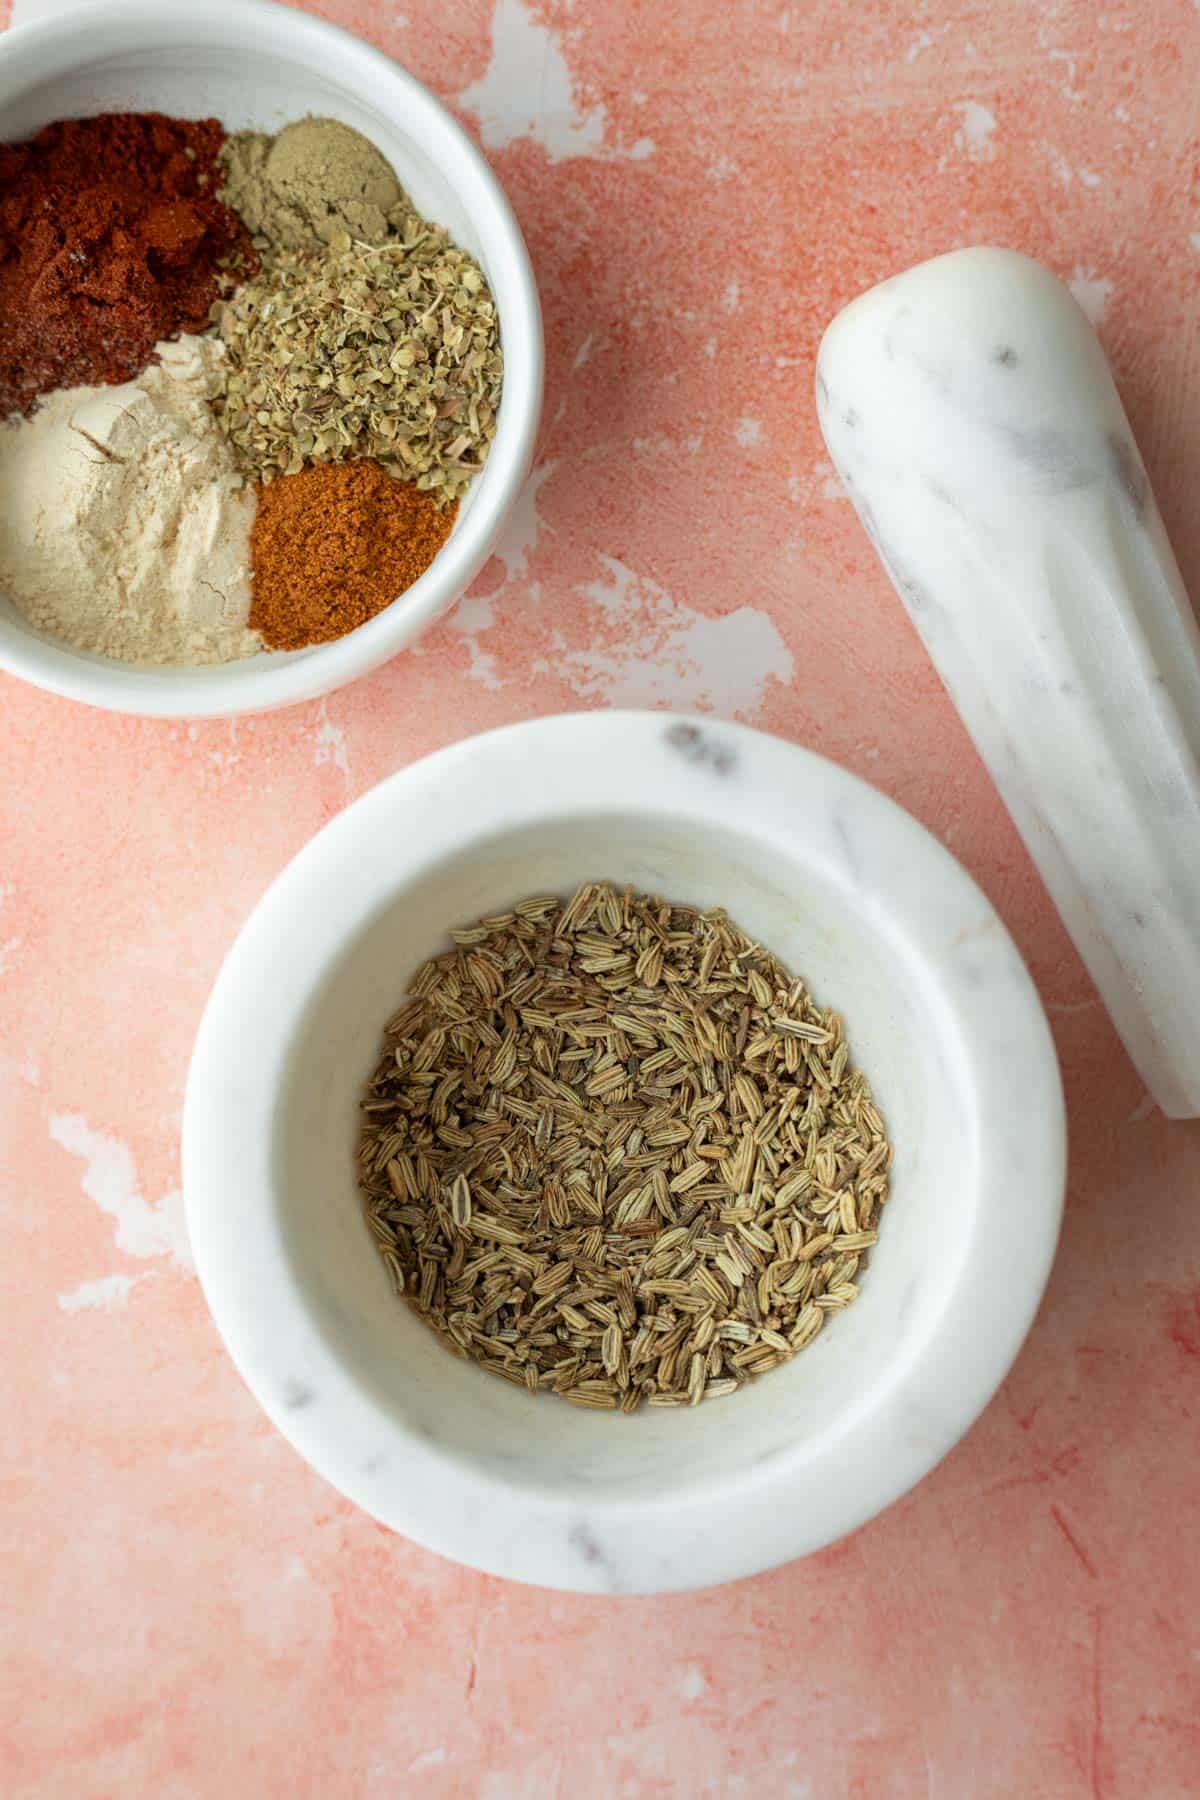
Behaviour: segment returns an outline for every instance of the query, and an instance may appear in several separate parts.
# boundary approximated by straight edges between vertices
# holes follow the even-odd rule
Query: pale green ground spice
[[[405,197],[392,168],[378,149],[358,132],[336,120],[309,116],[286,126],[276,137],[248,131],[230,137],[220,155],[227,177],[219,196],[243,217],[261,251],[312,249],[342,231],[363,242],[380,244],[408,209]]]

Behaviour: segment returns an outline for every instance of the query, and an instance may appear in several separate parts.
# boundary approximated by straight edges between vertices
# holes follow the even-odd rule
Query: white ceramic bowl
[[[358,39],[314,17],[262,0],[208,0],[195,4],[118,4],[74,13],[0,35],[0,141],[22,139],[53,119],[112,110],[158,110],[183,117],[217,116],[228,129],[275,129],[307,112],[334,116],[359,129],[382,149],[416,204],[480,259],[498,303],[506,372],[497,432],[484,469],[461,508],[451,537],[427,572],[383,613],[341,640],[299,652],[270,654],[212,668],[148,670],[79,653],[32,631],[0,595],[0,667],[46,689],[106,708],[156,716],[220,716],[265,710],[324,694],[378,666],[419,635],[459,597],[484,562],[529,468],[541,407],[543,350],[540,310],[528,255],[508,202],[484,159],[446,109],[411,75]]]
[[[743,728],[658,714],[598,713],[526,723],[457,744],[391,777],[338,817],[303,850],[260,903],[222,969],[199,1033],[186,1095],[183,1158],[188,1225],[207,1299],[232,1356],[267,1413],[317,1471],[380,1520],[432,1549],[495,1574],[582,1591],[654,1591],[726,1581],[814,1550],[865,1521],[932,1469],[971,1424],[1008,1370],[1034,1316],[1056,1244],[1064,1185],[1064,1112],[1056,1059],[1038,996],[1004,927],[963,870],[914,820],[866,784],[811,753]],[[635,1416],[582,1412],[546,1395],[533,1398],[452,1357],[392,1293],[362,1216],[353,1170],[359,1092],[376,1059],[381,1030],[417,963],[448,946],[446,927],[597,876],[732,912],[845,1014],[854,1055],[873,1083],[895,1142],[894,1189],[858,1300],[794,1361],[735,1395],[690,1411],[647,1409]]]

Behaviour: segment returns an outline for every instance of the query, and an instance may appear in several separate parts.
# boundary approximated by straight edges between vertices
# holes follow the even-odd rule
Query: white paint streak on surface
[[[446,1761],[447,1752],[444,1747],[437,1747],[419,1754],[408,1766],[408,1772],[412,1774],[441,1765]]]
[[[504,685],[495,657],[480,646],[477,637],[495,624],[495,611],[491,596],[469,596],[459,603],[450,620],[450,627],[465,640],[471,660],[467,672],[468,676],[494,692]]]
[[[603,149],[606,117],[602,104],[585,110],[576,105],[572,80],[561,45],[550,29],[528,11],[522,0],[497,0],[492,21],[492,59],[483,77],[460,94],[461,104],[478,115],[484,145],[496,150],[525,137],[541,143],[553,160],[595,155]]]
[[[20,947],[22,940],[19,936],[12,936],[5,939],[0,939],[0,975],[4,974],[12,965],[14,954]],[[15,891],[12,884],[0,882],[0,913]]]
[[[736,438],[739,445],[745,448],[753,447],[761,441],[762,431],[760,421],[752,417],[747,416],[739,419],[736,429]]]
[[[631,439],[631,449],[635,455],[653,455],[669,457],[678,456],[680,449],[678,441],[666,433],[656,432],[648,436],[636,436]]]
[[[497,0],[492,19],[492,58],[482,77],[459,95],[460,103],[478,116],[482,140],[488,149],[501,149],[520,139],[534,139],[554,161],[575,157],[623,156],[639,161],[655,153],[653,140],[641,137],[624,151],[605,144],[607,113],[603,103],[580,106],[560,38],[528,9],[523,0]]]
[[[207,760],[211,766],[222,772],[235,768],[241,762],[241,755],[238,746],[238,719],[232,718],[225,721],[227,743],[224,749],[216,748],[209,751]]]
[[[525,1760],[528,1754],[522,1749],[520,1762],[513,1769],[489,1768],[473,1791],[472,1800],[569,1800],[572,1790],[563,1784],[563,1760],[549,1751],[529,1761]],[[514,1733],[514,1742],[522,1742]]]
[[[703,1671],[695,1665],[684,1667],[678,1686],[679,1693],[684,1700],[697,1700],[707,1691],[708,1683]]]
[[[1048,61],[1064,63],[1066,69],[1067,79],[1061,89],[1062,95],[1076,105],[1085,99],[1084,93],[1076,86],[1076,57],[1066,50],[1052,48],[1048,52]]]
[[[114,1274],[84,1283],[72,1291],[57,1296],[58,1307],[65,1312],[74,1312],[86,1309],[112,1310],[125,1302],[131,1289],[143,1278],[119,1274]]]
[[[935,40],[933,33],[927,30],[921,30],[907,48],[905,60],[911,65],[927,49],[933,46]]]
[[[789,682],[794,668],[792,656],[769,615],[746,605],[722,617],[709,617],[674,599],[657,583],[634,572],[615,558],[603,557],[606,579],[577,590],[598,608],[611,631],[602,633],[586,649],[566,650],[560,643],[557,664],[583,697],[602,697],[614,706],[662,706],[709,709],[722,716],[753,715],[761,705],[769,679]]]
[[[92,1128],[82,1114],[51,1114],[48,1128],[53,1141],[85,1164],[82,1180],[83,1192],[115,1222],[115,1246],[130,1257],[141,1258],[169,1255],[182,1268],[192,1269],[193,1264],[185,1226],[181,1192],[172,1189],[156,1203],[149,1203],[140,1191],[134,1160],[128,1147],[114,1136]]]
[[[995,153],[991,139],[996,127],[995,115],[979,102],[971,100],[956,104],[953,110],[958,114],[961,121],[960,129],[956,135],[956,141],[974,161],[989,158]]]
[[[558,459],[549,459],[531,472],[515,502],[493,552],[504,564],[507,582],[525,574],[543,528],[537,505],[538,496],[542,487],[558,468]]]
[[[1102,177],[1097,173],[1082,166],[1074,167],[1061,152],[1055,150],[1052,154],[1052,168],[1057,179],[1067,188],[1072,187],[1077,180],[1085,189],[1094,190],[1102,186]]]
[[[332,763],[348,781],[350,772],[345,731],[329,718],[327,699],[323,698],[318,707],[316,728],[314,732],[315,753],[314,762],[319,767]]]
[[[1097,325],[1103,321],[1113,289],[1113,282],[1109,279],[1097,276],[1092,272],[1077,266],[1068,284],[1070,291],[1093,325]]]
[[[493,553],[505,566],[504,587],[526,575],[541,532],[547,528],[538,511],[536,499],[541,488],[559,466],[557,459],[550,459],[533,470],[516,501]],[[468,595],[456,607],[449,622],[450,628],[466,641],[471,660],[467,675],[490,690],[498,690],[505,684],[495,656],[481,646],[477,639],[496,624],[495,595]]]

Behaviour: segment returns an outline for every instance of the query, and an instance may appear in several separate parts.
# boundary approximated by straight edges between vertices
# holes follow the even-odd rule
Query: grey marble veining
[[[1158,1103],[1173,1117],[1200,1114],[1200,635],[1120,399],[1096,336],[1069,292],[1042,265],[1012,252],[978,247],[941,257],[890,280],[851,303],[828,328],[818,360],[818,410],[829,451],[876,549],[994,778],[1135,1063]]]

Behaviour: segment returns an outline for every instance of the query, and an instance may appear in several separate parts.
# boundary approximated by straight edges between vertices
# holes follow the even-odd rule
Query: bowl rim
[[[325,826],[278,875],[243,927],[216,981],[196,1039],[185,1095],[182,1156],[186,1219],[203,1291],[230,1356],[268,1416],[315,1469],[370,1515],[428,1548],[489,1573],[579,1592],[650,1592],[707,1585],[759,1572],[826,1546],[891,1504],[934,1467],[981,1413],[1013,1363],[1039,1306],[1057,1243],[1065,1189],[1066,1127],[1061,1079],[1046,1016],[1025,964],[993,908],[955,858],[914,818],[873,786],[812,751],[744,727],[654,711],[554,715],[489,731],[432,753],[380,782]],[[810,861],[813,832],[846,876],[845,821],[887,855],[886,921],[918,956],[970,1061],[969,1086],[995,1128],[975,1134],[978,1203],[971,1233],[940,1316],[915,1350],[831,1431],[754,1469],[664,1498],[587,1497],[487,1474],[398,1421],[327,1346],[303,1302],[272,1201],[272,1140],[276,1104],[308,1003],[357,931],[418,875],[486,836],[561,819],[609,818],[617,811],[762,832]],[[338,918],[325,903],[341,890],[351,856],[356,880]],[[311,964],[292,992],[285,991],[300,948]],[[533,764],[550,772],[537,788],[527,777]]]
[[[500,316],[505,358],[505,382],[495,438],[462,522],[424,575],[376,617],[341,639],[267,663],[235,662],[211,668],[141,668],[93,659],[22,630],[0,632],[0,668],[42,689],[109,710],[163,718],[228,717],[263,712],[322,696],[378,667],[415,639],[459,599],[486,560],[529,472],[540,420],[544,377],[544,342],[539,297],[528,252],[510,203],[484,155],[450,112],[419,80],[386,54],[339,26],[271,0],[225,0],[165,7],[144,0],[117,0],[116,5],[86,6],[0,32],[0,76],[7,105],[27,89],[109,57],[147,49],[221,48],[274,56],[330,74],[370,102],[402,119],[430,159],[447,171],[477,234]]]

